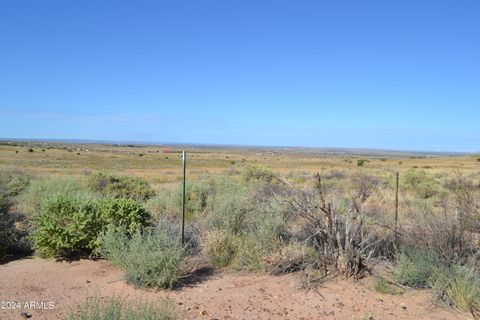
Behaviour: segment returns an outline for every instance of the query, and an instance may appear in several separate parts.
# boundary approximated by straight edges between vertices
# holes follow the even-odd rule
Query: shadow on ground
[[[207,281],[215,274],[215,270],[212,267],[208,266],[203,266],[201,267],[196,269],[189,273],[183,277],[182,277],[174,288],[176,290],[181,289],[185,287],[194,287]]]

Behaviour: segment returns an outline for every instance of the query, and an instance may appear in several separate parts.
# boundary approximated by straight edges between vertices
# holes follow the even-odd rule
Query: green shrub
[[[465,266],[454,265],[453,267],[447,268],[445,267],[437,270],[432,277],[431,282],[433,288],[436,294],[436,298],[442,301],[444,301],[462,311],[471,313],[474,315],[480,315],[480,276],[477,271],[473,268]]]
[[[0,194],[0,216],[3,216],[7,214],[9,205],[7,198],[8,197],[1,193]]]
[[[255,239],[251,236],[242,236],[236,239],[235,249],[235,254],[231,262],[232,269],[239,270],[250,271],[257,270],[261,269],[263,265],[262,257],[263,253],[259,245]]]
[[[179,200],[175,199],[174,190],[166,189],[160,191],[156,196],[150,199],[146,202],[145,206],[155,219],[155,220],[159,220],[168,217],[172,217],[179,216],[181,211],[181,207],[179,208],[177,202],[180,201],[180,207],[181,205],[181,197]]]
[[[211,202],[209,202],[206,222],[210,229],[223,230],[227,233],[234,235],[243,232],[247,229],[248,219],[249,216],[253,215],[254,205],[250,198],[250,193],[249,186],[232,179],[215,179],[215,194]]]
[[[412,247],[404,247],[396,257],[396,267],[394,271],[394,276],[397,282],[403,285],[418,288],[423,288],[428,286],[430,277],[431,277],[440,264],[438,256],[433,252],[423,249]]]
[[[95,202],[101,219],[100,223],[103,226],[113,226],[121,230],[125,230],[129,234],[133,233],[147,225],[150,218],[149,212],[144,209],[142,205],[133,199],[117,198],[106,199]]]
[[[442,190],[439,184],[434,177],[430,175],[424,170],[409,169],[403,176],[401,179],[404,187],[407,189],[412,190],[420,197],[424,199],[427,199],[435,195],[440,193]]]
[[[361,167],[364,166],[365,162],[366,164],[368,160],[362,159],[358,159],[357,162],[357,166]]]
[[[251,175],[249,179],[237,179],[229,177],[215,176],[204,176],[197,180],[187,184],[187,204],[186,213],[187,219],[192,219],[198,222],[204,231],[203,240],[203,253],[213,266],[222,268],[228,266],[234,269],[255,270],[262,267],[262,260],[265,253],[275,249],[278,241],[285,232],[285,211],[280,207],[279,201],[273,201],[274,194],[272,188],[278,191],[281,186],[275,183],[265,182],[262,176]],[[161,192],[154,198],[147,202],[146,207],[155,214],[158,218],[176,216],[181,216],[181,187],[173,189],[168,189]]]
[[[247,182],[251,181],[252,180],[258,180],[270,183],[274,181],[275,179],[275,174],[267,168],[259,165],[250,165],[246,166],[242,174],[243,179]]]
[[[0,170],[0,260],[4,257],[8,250],[17,245],[19,241],[15,232],[14,221],[9,212],[10,207],[13,205],[15,197],[19,195],[28,185],[30,180],[29,176],[19,171]]]
[[[26,253],[31,251],[31,244],[27,239],[28,231],[26,225],[23,221],[25,217],[21,214],[12,212],[10,208],[12,204],[12,201],[9,196],[4,193],[0,193],[0,260],[8,253]]]
[[[270,203],[261,199],[256,199],[258,200],[253,202],[253,209],[247,217],[247,222],[246,224],[248,233],[255,238],[255,241],[263,251],[272,252],[272,249],[277,249],[278,243],[286,233],[286,224],[285,209],[281,207],[281,205],[277,203]]]
[[[211,197],[213,194],[215,187],[215,179],[208,177],[204,177],[197,181],[188,182],[186,185],[186,216],[188,220],[190,220],[202,215],[206,211],[208,206],[211,202]],[[157,218],[172,217],[176,217],[180,216],[182,208],[182,186],[180,185],[172,189],[164,189],[146,203],[146,208]]]
[[[147,224],[148,214],[136,201],[129,199],[109,199],[98,201],[65,195],[60,195],[44,203],[40,212],[33,221],[35,230],[31,236],[35,249],[41,256],[52,257],[65,256],[70,254],[95,253],[98,248],[100,235],[110,226],[124,230],[128,233],[134,232]]]
[[[9,242],[8,225],[8,216],[7,218],[8,211],[7,213],[8,208],[5,197],[4,195],[0,194],[0,261],[4,255],[5,255],[10,241]]]
[[[46,257],[67,255],[73,252],[90,251],[94,249],[98,235],[101,231],[102,225],[98,224],[99,219],[97,210],[95,210],[95,205],[90,201],[65,195],[61,195],[56,198],[47,201],[43,206],[40,212],[33,221],[33,223],[36,229],[32,235],[35,250],[42,256]]]
[[[394,285],[385,280],[384,278],[380,277],[375,277],[373,284],[373,286],[374,290],[382,294],[387,294],[394,295],[402,293],[402,290]]]
[[[93,299],[88,300],[75,311],[73,311],[64,319],[71,320],[174,320],[179,319],[179,311],[176,305],[172,300],[165,298],[156,303],[146,302],[127,302],[121,298],[115,297],[109,298],[104,304],[98,297]]]
[[[26,189],[30,182],[30,177],[26,174],[20,171],[0,170],[0,193],[8,197],[13,197],[17,196]]]
[[[184,251],[179,241],[165,230],[160,229],[155,231],[142,233],[138,231],[129,237],[123,232],[117,230],[109,229],[102,238],[101,245],[101,251],[104,256],[113,263],[121,267],[125,272],[125,277],[127,282],[137,287],[147,287],[172,288],[179,278],[181,273],[180,269],[184,256]]]
[[[88,198],[92,198],[92,196],[78,180],[70,177],[64,177],[50,176],[46,178],[32,180],[31,182],[24,192],[20,197],[18,201],[20,210],[25,213],[33,216],[39,213],[44,203],[57,198],[60,196],[75,197]]]
[[[99,172],[92,175],[88,178],[87,184],[90,190],[105,197],[126,198],[130,198],[139,201],[145,201],[151,198],[155,195],[154,191],[146,181],[139,177],[131,176],[118,176],[103,172]]]
[[[234,235],[244,231],[245,232],[248,214],[251,208],[245,197],[242,197],[242,193],[235,195],[234,193],[224,194],[218,196],[216,200],[214,210],[211,211],[207,221],[213,229],[220,229],[227,233],[233,234]]]
[[[232,235],[218,230],[212,230],[207,233],[204,241],[203,246],[204,254],[208,260],[213,266],[218,267],[225,267],[230,264],[234,257],[236,253],[237,249],[237,244]]]

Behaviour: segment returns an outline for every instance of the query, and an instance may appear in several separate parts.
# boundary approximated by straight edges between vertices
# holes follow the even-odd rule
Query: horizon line
[[[116,144],[120,146],[128,144],[143,146],[171,146],[224,148],[244,148],[267,149],[277,148],[282,149],[305,149],[316,150],[326,152],[356,151],[362,153],[372,153],[377,154],[384,152],[406,154],[441,155],[474,155],[480,153],[480,150],[460,151],[442,150],[444,151],[422,150],[393,149],[358,147],[330,147],[308,146],[294,145],[296,146],[276,145],[257,145],[239,144],[203,143],[181,142],[144,141],[134,140],[114,140],[88,139],[48,138],[22,138],[0,137],[0,142],[38,142],[51,143],[92,144],[109,145]]]

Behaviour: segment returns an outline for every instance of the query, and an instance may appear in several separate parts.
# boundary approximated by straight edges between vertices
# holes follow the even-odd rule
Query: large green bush
[[[125,272],[125,277],[127,282],[137,287],[147,287],[172,288],[178,280],[180,276],[180,270],[184,255],[184,250],[179,241],[165,229],[160,228],[154,231],[146,232],[142,232],[138,231],[130,237],[120,230],[109,229],[102,238],[101,247],[101,252],[106,258],[122,268]]]
[[[31,237],[33,241],[35,250],[42,256],[63,256],[75,253],[88,253],[95,252],[98,248],[100,235],[110,226],[124,230],[128,233],[132,233],[146,225],[149,215],[137,202],[131,199],[108,199],[97,201],[65,195],[60,195],[44,203],[40,212],[33,221],[35,229]]]
[[[73,252],[90,251],[96,247],[97,236],[101,232],[102,226],[99,222],[100,218],[93,202],[86,200],[65,195],[61,195],[56,198],[51,199],[44,204],[40,212],[33,221],[33,223],[36,229],[32,235],[35,250],[42,256],[59,256],[68,254]]]
[[[91,175],[88,179],[87,184],[90,190],[105,197],[126,198],[130,198],[139,201],[145,201],[151,198],[155,195],[154,191],[146,181],[139,177],[133,176],[119,176],[103,172],[99,172]]]
[[[103,226],[113,226],[121,230],[125,230],[129,234],[133,233],[147,225],[151,215],[143,208],[143,206],[133,199],[117,198],[106,199],[95,202],[96,204],[101,220]]]

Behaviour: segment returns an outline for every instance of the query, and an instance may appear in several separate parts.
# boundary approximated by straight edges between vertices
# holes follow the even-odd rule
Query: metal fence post
[[[398,224],[398,210],[399,202],[398,198],[399,188],[399,172],[396,172],[396,179],[395,198],[395,224],[394,228],[395,236],[395,245],[398,249],[398,234],[397,230]]]
[[[181,233],[181,237],[182,245],[184,244],[185,238],[184,234],[185,228],[185,221],[186,201],[186,152],[182,150],[182,154],[183,174],[183,182],[182,203],[182,216]]]

